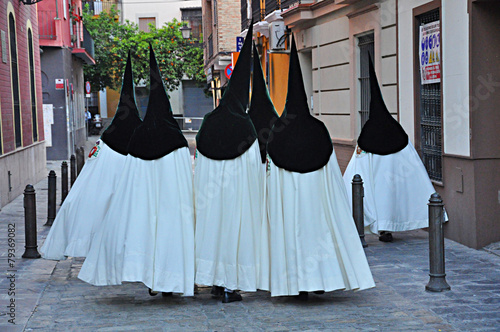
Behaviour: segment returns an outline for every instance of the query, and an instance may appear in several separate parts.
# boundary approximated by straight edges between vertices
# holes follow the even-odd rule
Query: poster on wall
[[[440,21],[434,21],[420,26],[419,58],[420,60],[421,84],[439,83],[441,79],[440,54]]]
[[[54,123],[53,114],[53,104],[43,104],[43,109],[44,129],[44,133],[45,137],[46,147],[51,147],[52,145],[51,125]]]

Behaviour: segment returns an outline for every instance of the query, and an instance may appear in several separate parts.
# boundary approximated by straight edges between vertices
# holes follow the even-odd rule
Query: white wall
[[[443,78],[443,114],[444,148],[444,153],[465,156],[470,156],[469,114],[469,19],[467,11],[467,0],[442,0],[442,24],[443,36],[442,40]]]
[[[469,123],[469,39],[469,24],[467,10],[467,0],[442,0],[442,57],[443,109],[444,153],[465,156],[470,156]],[[414,141],[414,105],[413,62],[414,57],[413,24],[412,9],[431,1],[429,0],[406,0],[398,2],[399,24],[399,33],[398,37],[399,45],[399,73],[400,83],[399,87],[400,115],[400,121],[412,141]]]
[[[175,18],[180,21],[181,17],[181,13],[180,8],[195,7],[201,7],[201,0],[164,0],[163,2],[155,1],[126,0],[122,0],[122,16],[124,21],[128,20],[137,24],[139,21],[139,17],[156,17],[156,24],[157,28],[161,27],[166,22],[168,22]]]
[[[172,109],[173,114],[184,114],[183,96],[182,87],[182,82],[181,82],[177,90],[172,91],[168,91],[169,98]]]
[[[99,108],[101,117],[106,118],[108,117],[107,106],[107,96],[106,89],[102,89],[104,90],[99,91]]]
[[[399,47],[398,54],[399,66],[398,70],[399,74],[399,94],[400,116],[400,122],[407,133],[411,141],[414,142],[414,137],[415,133],[414,126],[414,88],[413,79],[414,75],[413,70],[414,49],[413,30],[413,8],[420,6],[432,0],[405,0],[398,2],[398,39]]]

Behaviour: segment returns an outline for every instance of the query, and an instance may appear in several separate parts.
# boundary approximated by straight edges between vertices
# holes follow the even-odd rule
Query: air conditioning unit
[[[286,30],[285,26],[284,21],[279,20],[277,21],[271,22],[269,25],[269,37],[270,49],[273,50],[281,50],[285,49],[285,30]]]

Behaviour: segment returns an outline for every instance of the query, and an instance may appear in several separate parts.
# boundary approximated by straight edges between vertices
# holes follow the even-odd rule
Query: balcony
[[[39,34],[39,38],[43,40],[57,40],[56,27],[56,21],[55,23],[56,11],[39,11],[38,14]]]
[[[86,0],[82,1],[82,8],[85,10],[87,4],[88,4],[90,12],[94,15],[100,15],[100,13],[104,11],[105,12],[109,13],[112,6],[115,6],[115,10],[119,10],[118,5],[118,1],[114,0],[93,1],[89,1]]]
[[[76,57],[80,59],[86,64],[91,65],[95,65],[94,54],[94,41],[85,27],[82,23],[79,22],[73,26],[73,36],[72,34],[73,47],[72,54]]]
[[[262,9],[260,5],[260,1],[256,1],[252,1],[252,6],[251,11],[255,22],[261,21],[261,17],[265,17],[270,14],[277,10],[284,10],[294,6],[297,6],[303,4],[310,4],[316,2],[315,0],[280,0],[282,1],[274,0],[265,0],[265,9]],[[247,17],[247,0],[241,0],[241,14],[242,30],[248,29],[249,20]]]

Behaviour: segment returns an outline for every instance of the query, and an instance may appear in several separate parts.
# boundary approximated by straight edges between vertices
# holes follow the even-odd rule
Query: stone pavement
[[[500,265],[499,244],[488,246],[487,250],[475,250],[446,239],[446,278],[452,289],[442,293],[430,293],[423,290],[428,280],[428,234],[423,231],[396,233],[394,243],[382,243],[374,236],[368,235],[366,252],[376,283],[376,288],[359,292],[338,291],[321,295],[310,294],[309,302],[301,302],[289,297],[271,298],[267,292],[242,293],[244,301],[226,304],[211,298],[209,288],[202,287],[196,297],[186,298],[176,295],[166,298],[149,296],[145,286],[138,283],[126,283],[120,286],[95,287],[76,279],[84,259],[72,258],[59,262],[40,259],[29,260],[20,258],[24,251],[24,227],[23,202],[21,196],[0,211],[0,273],[0,331],[129,331],[133,330],[158,331],[245,331],[264,330],[277,331],[300,330],[377,331],[500,331]],[[45,226],[47,207],[47,179],[35,185],[37,196],[38,244],[42,245],[49,229]],[[13,271],[8,265],[8,223],[15,223],[16,256]],[[8,322],[11,299],[15,299],[15,325]],[[11,284],[8,275],[15,273],[15,296],[8,295]],[[59,174],[60,161],[47,165]],[[58,202],[60,202],[60,181],[58,177]]]

